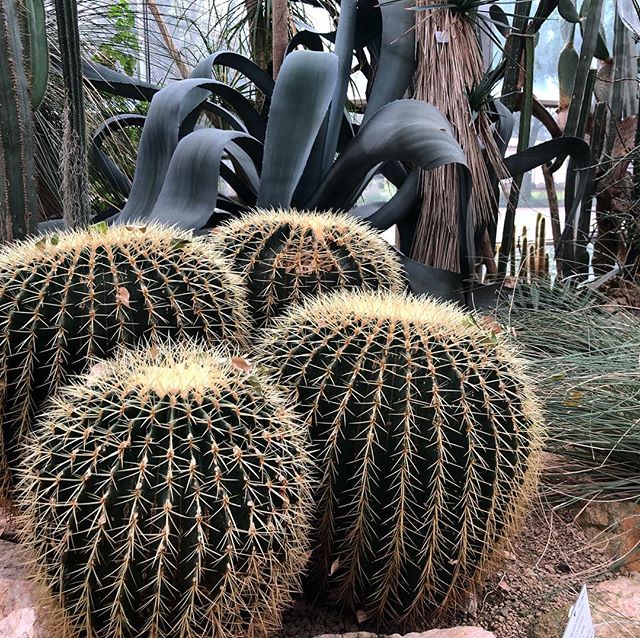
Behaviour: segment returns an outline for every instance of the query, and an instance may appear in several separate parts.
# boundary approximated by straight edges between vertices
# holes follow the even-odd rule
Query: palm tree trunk
[[[276,79],[284,58],[289,37],[289,26],[288,7],[287,0],[272,0],[272,31],[273,53],[272,57],[273,65],[273,78]]]

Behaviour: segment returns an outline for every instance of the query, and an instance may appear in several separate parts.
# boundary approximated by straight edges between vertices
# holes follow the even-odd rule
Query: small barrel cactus
[[[260,361],[272,368],[278,382],[293,389],[307,423],[322,475],[316,497],[317,519],[313,527],[317,536],[311,570],[315,584],[356,611],[378,622],[405,623],[436,615],[461,600],[486,568],[501,540],[512,533],[536,481],[541,426],[539,411],[511,349],[492,332],[452,305],[387,293],[343,292],[313,300],[291,311],[268,330],[260,350]]]
[[[25,458],[18,490],[25,517],[25,538],[34,555],[36,568],[58,603],[67,633],[93,638],[248,638],[261,635],[279,625],[281,607],[289,601],[307,557],[308,510],[310,505],[309,460],[305,451],[307,432],[285,400],[262,378],[237,359],[220,350],[205,351],[191,345],[151,347],[148,351],[123,351],[112,360],[98,363],[78,382],[60,390],[25,441]]]
[[[81,372],[89,357],[106,357],[120,344],[133,344],[142,336],[152,342],[171,337],[203,336],[209,343],[223,338],[240,345],[246,337],[248,326],[244,286],[224,257],[207,241],[176,230],[153,225],[144,227],[98,226],[88,229],[31,239],[5,248],[0,252],[0,430],[3,456],[0,460],[0,484],[6,488],[11,484],[7,467],[15,463],[16,446],[24,430],[28,428],[35,409],[70,375]]]
[[[214,240],[233,261],[246,280],[251,314],[256,326],[263,327],[306,297],[334,291],[338,289],[397,290],[402,288],[401,266],[392,249],[372,228],[350,216],[328,212],[300,212],[293,210],[257,210],[219,227],[213,235]]]

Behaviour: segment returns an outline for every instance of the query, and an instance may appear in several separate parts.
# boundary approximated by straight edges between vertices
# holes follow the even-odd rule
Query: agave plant
[[[469,193],[470,181],[463,152],[452,135],[447,121],[433,106],[417,101],[400,99],[410,79],[410,71],[402,82],[374,82],[361,126],[351,125],[344,112],[350,69],[342,63],[339,43],[335,53],[312,51],[293,51],[286,57],[276,83],[251,60],[230,52],[215,53],[196,67],[190,79],[176,82],[154,95],[142,132],[135,174],[126,205],[113,221],[154,220],[196,230],[213,226],[226,218],[255,206],[350,211],[369,220],[374,225],[385,228],[395,224],[415,198],[415,182],[412,178],[391,200],[372,210],[358,208],[358,198],[381,165],[407,178],[406,163],[428,169],[447,164],[457,164],[460,192]],[[248,77],[264,95],[264,108],[261,113],[241,93],[211,77],[213,65],[225,65]],[[466,205],[459,206],[462,273],[467,277],[473,265],[473,237],[467,235]],[[450,283],[435,270],[427,290],[448,298],[457,294]],[[198,118],[205,107],[225,128],[197,127]],[[379,67],[396,54],[391,48],[381,51]],[[218,188],[221,180],[234,191],[232,196]],[[224,106],[207,102],[210,95],[218,97]],[[343,48],[351,55],[353,44],[350,40]],[[420,267],[405,260],[408,269]]]
[[[469,302],[470,281],[474,278],[477,229],[468,213],[470,179],[463,152],[453,137],[448,122],[432,105],[404,98],[411,85],[415,68],[415,15],[408,0],[381,2],[379,10],[351,0],[341,3],[337,32],[322,34],[306,29],[295,35],[277,83],[250,59],[225,50],[211,55],[194,68],[192,77],[164,88],[154,97],[143,129],[132,188],[111,159],[97,151],[115,184],[124,185],[128,202],[114,220],[127,223],[135,219],[152,219],[190,228],[206,228],[254,206],[347,211],[382,230],[397,224],[403,261],[413,290],[443,299]],[[458,238],[458,250],[450,270],[426,267],[403,256],[410,254],[421,207],[420,171],[454,164],[456,168],[457,216],[451,225]],[[585,142],[567,137],[542,144],[503,160],[508,175],[519,175],[562,154],[571,154],[575,167],[588,166],[589,150]],[[365,52],[376,72],[362,63],[368,77],[367,105],[359,125],[345,111],[353,57]],[[158,89],[94,67],[89,71],[95,86],[148,99]],[[382,173],[398,190],[389,201],[360,207],[357,200],[375,173]],[[510,134],[510,112],[497,101],[491,100],[489,111],[503,154]],[[254,87],[253,93],[241,92],[214,78],[214,73]],[[573,206],[566,218],[571,221],[586,185],[585,179],[579,179]],[[203,110],[215,125],[197,126]],[[334,42],[333,53],[320,51],[326,41]],[[245,95],[261,93],[262,98],[250,102]],[[124,116],[115,122],[135,123]],[[302,45],[314,51],[296,51]],[[484,303],[477,294],[474,303]]]

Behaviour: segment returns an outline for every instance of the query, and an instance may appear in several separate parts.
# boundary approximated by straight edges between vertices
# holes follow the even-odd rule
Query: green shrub
[[[631,311],[613,304],[596,292],[582,291],[567,285],[556,284],[553,288],[541,286],[520,286],[510,301],[499,308],[499,316],[522,346],[522,355],[527,361],[527,367],[541,397],[548,426],[547,450],[562,455],[562,460],[546,472],[544,478],[553,490],[550,495],[566,503],[591,499],[629,499],[640,501],[640,321]]]

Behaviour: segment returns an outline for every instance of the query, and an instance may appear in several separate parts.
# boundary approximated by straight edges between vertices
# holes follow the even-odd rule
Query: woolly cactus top
[[[299,211],[295,209],[257,209],[230,221],[218,228],[215,233],[227,237],[258,234],[269,235],[279,228],[287,226],[299,235],[317,243],[337,241],[347,244],[351,243],[372,249],[382,240],[379,233],[364,222],[346,214],[329,211]],[[394,272],[398,272],[398,263],[391,252],[385,259]]]
[[[109,226],[104,222],[85,229],[67,230],[56,233],[52,232],[3,246],[0,250],[0,270],[35,261],[39,262],[54,259],[58,256],[71,254],[84,250],[94,250],[100,247],[109,246],[124,248],[143,245],[153,249],[168,245],[184,245],[191,241],[201,241],[193,237],[191,233],[155,223],[144,225],[113,225]]]
[[[206,396],[219,397],[226,392],[237,392],[239,388],[252,389],[246,382],[251,365],[241,357],[233,357],[224,350],[208,350],[204,347],[200,348],[187,341],[171,345],[164,344],[140,350],[135,358],[127,351],[121,352],[112,359],[97,362],[91,369],[87,378],[95,391],[121,391],[125,393],[140,391],[152,392],[161,397],[173,395],[185,398],[189,396],[198,396],[202,398]],[[267,386],[263,393],[267,400],[274,400],[277,404],[282,402],[280,396]],[[74,387],[81,395],[86,392],[81,383],[64,391],[71,394]]]
[[[408,293],[402,294],[385,291],[340,291],[310,301],[303,305],[292,309],[283,320],[286,324],[313,323],[316,318],[320,322],[338,326],[356,322],[385,321],[393,321],[415,325],[434,335],[452,335],[464,333],[465,336],[486,339],[490,331],[477,322],[474,317],[453,303],[436,301],[427,297],[417,297]]]

